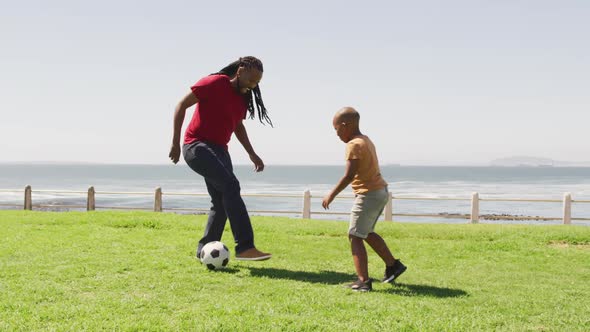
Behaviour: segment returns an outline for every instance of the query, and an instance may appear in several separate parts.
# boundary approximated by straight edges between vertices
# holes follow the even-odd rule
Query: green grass
[[[373,293],[355,293],[342,286],[354,278],[352,260],[346,236],[347,223],[268,217],[252,217],[259,249],[273,252],[273,259],[263,262],[240,262],[230,259],[229,268],[222,272],[209,271],[194,258],[196,242],[202,233],[206,217],[145,212],[71,212],[67,213],[2,211],[0,215],[0,330],[102,330],[145,331],[171,330],[212,331],[396,331],[412,330],[457,331],[501,330],[528,331],[590,331],[590,228],[577,226],[470,225],[378,223],[377,230],[409,268],[396,285],[375,283]],[[369,250],[369,269],[372,277],[381,278],[384,264]],[[222,240],[233,249],[229,227]]]

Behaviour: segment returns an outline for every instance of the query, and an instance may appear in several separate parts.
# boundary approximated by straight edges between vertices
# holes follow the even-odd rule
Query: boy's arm
[[[242,121],[236,126],[234,133],[236,137],[242,145],[248,154],[252,162],[254,163],[256,172],[264,171],[264,164],[260,157],[255,153],[253,148],[249,140],[246,129]]]
[[[352,160],[347,160],[345,174],[331,192],[323,198],[322,206],[324,209],[328,209],[330,204],[338,194],[348,186],[352,181],[357,173],[359,166],[359,159],[354,159]]]

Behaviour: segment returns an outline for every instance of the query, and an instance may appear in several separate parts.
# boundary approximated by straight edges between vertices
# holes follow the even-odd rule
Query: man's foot
[[[400,260],[396,260],[393,266],[386,266],[384,277],[382,280],[383,283],[388,283],[392,282],[397,278],[403,273],[405,272],[407,268]]]
[[[369,278],[368,280],[364,282],[359,279],[356,281],[348,285],[349,289],[350,288],[354,291],[367,292],[372,290],[372,279]]]
[[[205,245],[199,242],[196,249],[196,257],[199,261],[201,258],[202,253],[202,249],[204,246]]]
[[[250,261],[258,261],[270,259],[272,256],[272,254],[262,252],[255,248],[250,248],[240,253],[235,255],[235,259],[237,260]]]

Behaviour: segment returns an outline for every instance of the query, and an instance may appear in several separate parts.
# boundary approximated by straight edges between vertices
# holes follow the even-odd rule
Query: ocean
[[[480,214],[553,217],[561,218],[563,211],[562,202],[501,202],[484,200],[509,198],[526,199],[562,200],[565,192],[571,193],[573,200],[590,200],[590,168],[576,167],[448,167],[426,166],[385,166],[380,169],[394,197],[441,198],[466,199],[445,201],[425,200],[393,200],[394,214],[469,214],[471,193],[479,192],[480,201]],[[31,185],[33,190],[33,204],[85,205],[86,195],[79,194],[34,192],[37,190],[59,190],[86,191],[93,185],[97,193],[96,206],[153,208],[153,194],[145,195],[136,194],[130,195],[100,194],[100,192],[146,192],[153,193],[156,187],[161,187],[164,194],[163,208],[188,208],[207,209],[210,203],[207,196],[166,196],[166,193],[206,193],[204,181],[184,164],[174,165],[117,165],[95,164],[0,164],[0,205],[12,204],[22,206],[24,186]],[[303,191],[309,189],[312,195],[312,218],[342,220],[347,220],[346,215],[322,215],[313,213],[322,211],[321,198],[330,190],[343,174],[344,166],[284,166],[268,165],[263,173],[255,173],[251,166],[236,165],[235,172],[241,184],[243,194],[294,194],[302,197],[243,197],[249,210],[281,210],[295,212],[281,215],[301,217]],[[393,216],[395,221],[463,223],[468,221],[459,218]],[[351,198],[335,200],[329,211],[347,213],[352,203],[352,192],[349,187],[340,195]],[[590,218],[590,203],[573,202],[572,209],[572,218]],[[490,223],[515,223],[560,224],[561,220],[547,221],[481,220]],[[589,221],[573,221],[574,224],[590,225]],[[15,209],[19,207],[0,206],[1,209]],[[20,192],[5,192],[4,189],[14,189]]]

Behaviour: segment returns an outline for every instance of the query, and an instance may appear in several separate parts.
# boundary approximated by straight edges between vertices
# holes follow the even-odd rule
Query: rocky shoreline
[[[537,216],[521,215],[505,214],[481,214],[479,217],[480,220],[537,220],[541,220],[554,219],[552,218]],[[449,213],[444,213],[439,213],[436,215],[443,218],[456,219],[471,219],[471,214]]]
[[[504,214],[483,214],[479,216],[479,220],[528,220],[539,221],[555,219],[557,218],[551,218],[539,216],[522,215]],[[33,209],[38,211],[57,212],[85,211],[84,207],[77,208],[54,206],[49,207],[45,206],[43,207],[36,207]],[[452,213],[444,212],[442,213],[434,214],[431,216],[449,219],[465,219],[469,220],[471,218],[470,214]],[[206,212],[184,211],[182,212],[176,212],[182,214],[189,214],[200,215],[207,214]],[[11,210],[22,209],[17,207],[9,209],[7,208],[2,208],[5,210]],[[151,209],[147,208],[144,210],[148,211]]]

